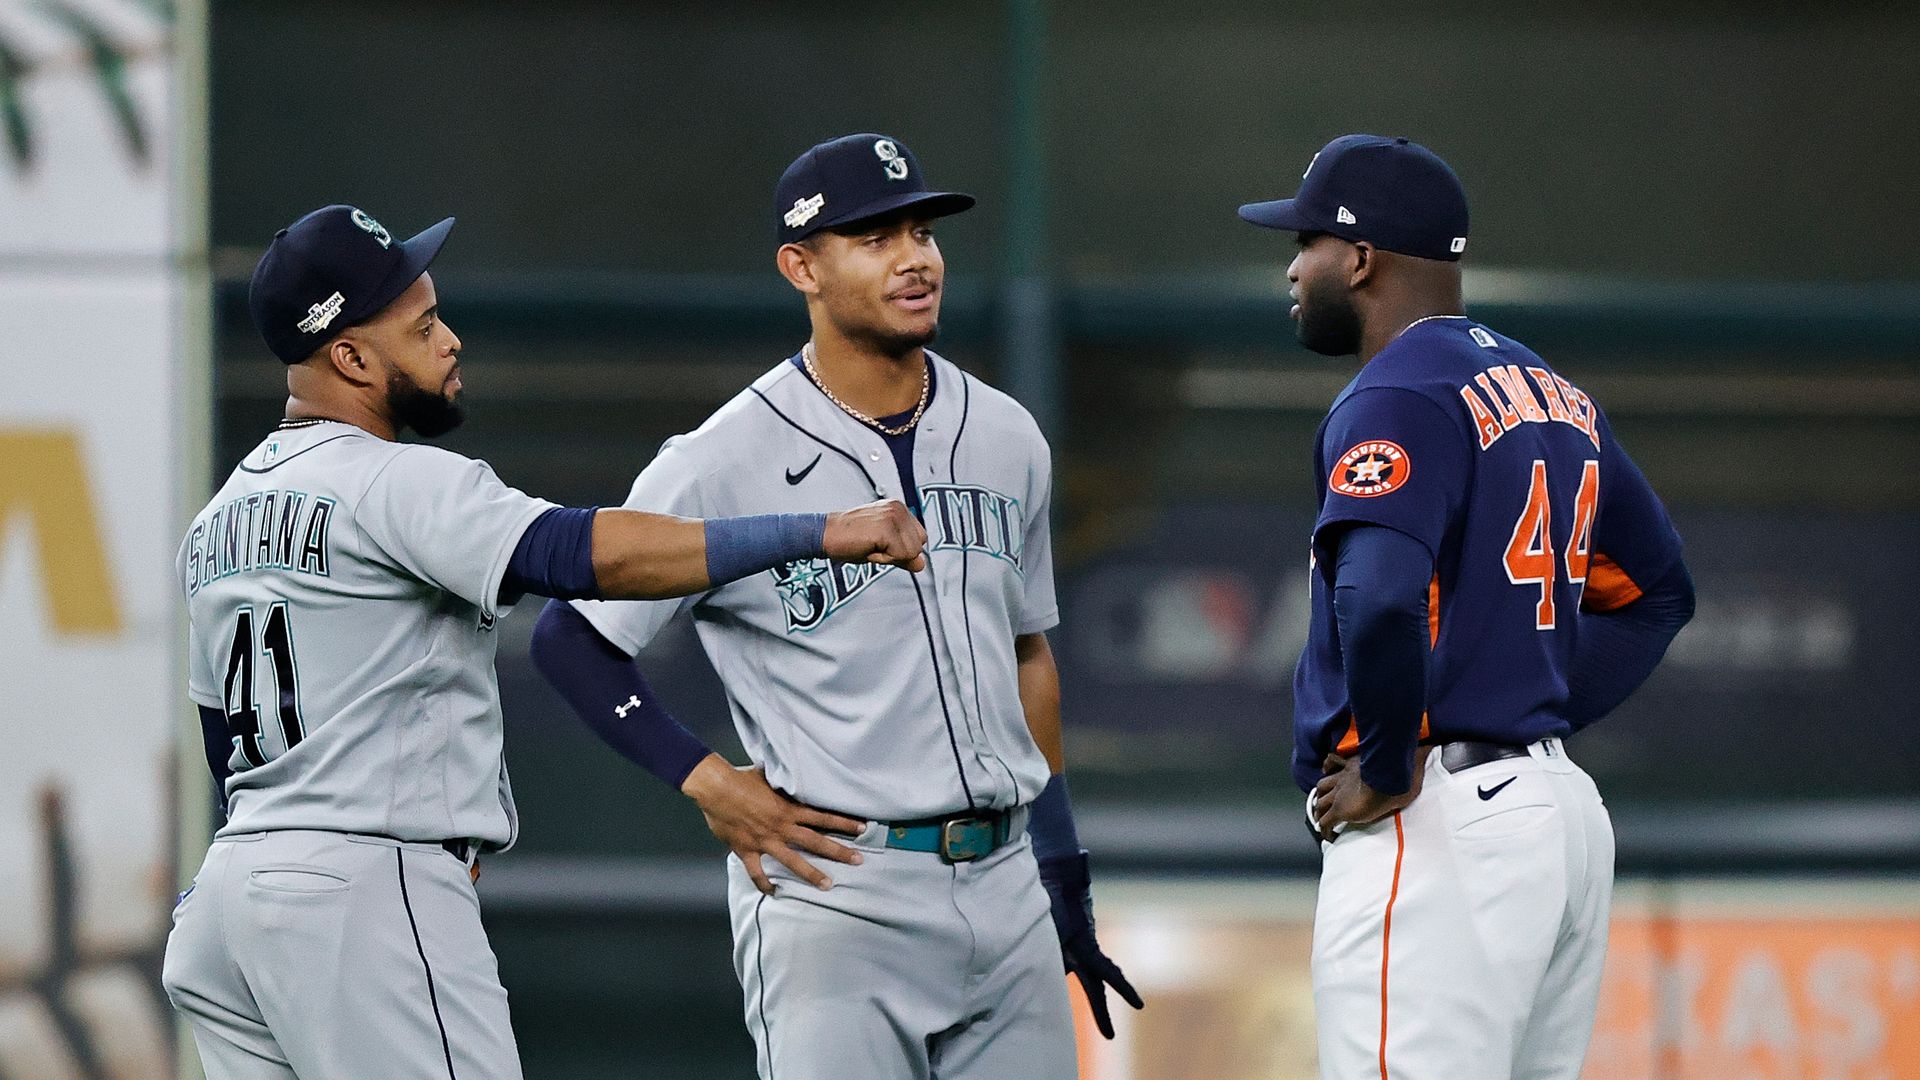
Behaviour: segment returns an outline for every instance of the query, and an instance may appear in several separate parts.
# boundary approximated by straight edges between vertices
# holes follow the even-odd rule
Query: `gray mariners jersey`
[[[1046,630],[1057,623],[1048,521],[1051,474],[1049,447],[1030,415],[1012,399],[935,356],[938,391],[916,430],[913,467],[929,537],[925,572],[807,559],[678,601],[576,602],[576,606],[613,644],[637,654],[678,611],[687,610],[726,689],[733,720],[752,759],[766,768],[768,782],[807,803],[870,819],[901,820],[976,808],[1008,808],[1034,799],[1050,772],[1028,729],[1018,694],[1014,636]],[[790,362],[783,361],[689,434],[670,439],[633,485],[626,507],[698,517],[839,510],[900,492],[896,464],[882,436],[842,412]]]
[[[250,452],[191,526],[176,562],[190,614],[189,692],[195,702],[225,711],[234,740],[226,835],[270,830],[311,829],[383,835],[403,840],[475,838],[504,847],[518,826],[503,760],[502,723],[494,665],[500,582],[520,536],[550,504],[504,485],[486,464],[435,447],[389,442],[344,423],[316,420],[281,428]]]

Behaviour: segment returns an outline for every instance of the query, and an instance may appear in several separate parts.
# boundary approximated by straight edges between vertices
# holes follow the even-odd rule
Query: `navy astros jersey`
[[[1318,782],[1327,753],[1354,754],[1360,744],[1348,697],[1333,603],[1333,540],[1344,523],[1391,527],[1426,544],[1437,568],[1429,590],[1430,652],[1422,743],[1469,739],[1516,745],[1571,733],[1574,726],[1563,715],[1581,610],[1610,611],[1631,603],[1681,561],[1681,544],[1665,510],[1590,398],[1521,344],[1458,315],[1419,320],[1374,357],[1336,399],[1316,438],[1315,464],[1319,509],[1314,531],[1310,634],[1295,675],[1295,779],[1305,791]]]

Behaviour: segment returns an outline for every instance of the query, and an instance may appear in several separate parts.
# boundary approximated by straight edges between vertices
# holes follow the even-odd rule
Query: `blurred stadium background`
[[[1473,198],[1470,310],[1532,345],[1595,395],[1675,513],[1701,593],[1700,613],[1645,691],[1570,747],[1608,796],[1620,837],[1621,891],[1607,995],[1587,1074],[1596,1080],[1920,1078],[1920,740],[1913,736],[1920,642],[1920,245],[1914,241],[1920,11],[1907,4],[1614,3],[1602,6],[1483,0],[1339,10],[1303,3],[1028,0],[960,5],[395,2],[0,0],[0,372],[0,512],[0,679],[26,689],[0,711],[6,918],[0,918],[0,1077],[169,1076],[166,1016],[146,992],[174,878],[198,864],[204,784],[178,686],[177,606],[167,574],[180,523],[279,414],[285,386],[245,315],[246,275],[272,232],[312,206],[350,200],[406,233],[452,212],[462,221],[435,273],[448,322],[462,334],[472,420],[448,442],[527,490],[570,503],[616,504],[657,447],[799,345],[805,314],[771,267],[771,184],[794,154],[825,136],[876,129],[912,145],[937,183],[979,194],[981,207],[940,227],[950,275],[940,351],[1025,400],[1055,442],[1069,756],[1107,944],[1150,1000],[1083,1068],[1099,1080],[1314,1076],[1306,952],[1316,862],[1286,770],[1291,667],[1303,635],[1310,433],[1351,368],[1297,349],[1279,297],[1290,246],[1233,218],[1239,201],[1290,194],[1309,155],[1332,135],[1360,129],[1416,137],[1452,161]],[[751,1076],[726,930],[719,850],[691,805],[605,750],[527,664],[525,616],[505,623],[500,670],[524,838],[488,865],[479,887],[532,1078]],[[717,684],[684,626],[642,659],[668,703],[702,735],[737,752]],[[66,552],[90,529],[126,613],[88,623]],[[95,291],[145,273],[177,316],[144,323]],[[120,175],[164,211],[151,235],[116,232]],[[83,206],[85,242],[52,234],[34,208]],[[58,161],[68,127],[117,146]],[[160,782],[172,733],[184,740],[179,792]],[[73,499],[93,510],[48,526],[46,508]],[[102,428],[139,412],[152,438]],[[98,756],[101,730],[141,752]]]

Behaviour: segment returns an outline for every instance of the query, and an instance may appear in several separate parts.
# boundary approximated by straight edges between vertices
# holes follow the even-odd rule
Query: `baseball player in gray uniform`
[[[969,195],[928,191],[915,158],[895,139],[860,133],[814,146],[791,165],[776,188],[780,271],[806,299],[812,338],[690,433],[670,440],[634,483],[627,507],[676,514],[807,512],[849,499],[902,498],[928,528],[927,569],[919,574],[805,558],[674,602],[549,604],[534,632],[534,661],[584,718],[625,753],[694,799],[728,847],[734,957],[762,1078],[1053,1080],[1075,1076],[1075,1040],[1062,962],[1085,986],[1100,1027],[1111,1037],[1105,988],[1141,1002],[1094,939],[1086,858],[1074,832],[1062,771],[1058,676],[1044,632],[1058,622],[1049,539],[1050,454],[1042,432],[1019,404],[925,349],[935,335],[944,268],[931,223],[973,205]],[[688,612],[726,689],[733,720],[754,765],[735,770],[661,710],[630,659],[682,610]]]
[[[251,314],[273,352],[288,365],[288,419],[248,454],[191,526],[176,564],[190,614],[189,692],[201,710],[210,766],[221,780],[227,818],[176,913],[162,974],[170,998],[191,1024],[207,1073],[216,1080],[419,1078],[513,1080],[521,1075],[505,997],[481,924],[472,880],[477,853],[511,845],[517,820],[503,759],[493,628],[519,596],[661,598],[699,592],[803,558],[832,557],[857,567],[918,569],[924,532],[898,502],[841,513],[703,521],[647,513],[563,508],[505,486],[484,463],[428,446],[393,441],[404,428],[431,438],[460,422],[460,341],[441,319],[428,268],[453,223],[451,218],[403,242],[355,207],[328,206],[281,231],[257,267],[250,290]]]

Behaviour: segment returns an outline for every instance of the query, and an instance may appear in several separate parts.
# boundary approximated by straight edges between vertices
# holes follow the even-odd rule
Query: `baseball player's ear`
[[[358,385],[369,385],[374,382],[374,376],[366,358],[351,341],[343,338],[336,340],[327,347],[327,355],[335,371],[349,382]]]
[[[820,287],[813,271],[813,253],[804,244],[790,243],[781,246],[776,253],[776,263],[782,275],[800,292],[810,294],[817,293]]]
[[[1377,250],[1371,242],[1359,241],[1351,245],[1354,255],[1354,265],[1350,272],[1349,288],[1358,288],[1365,284],[1373,275],[1378,265],[1379,257]]]

